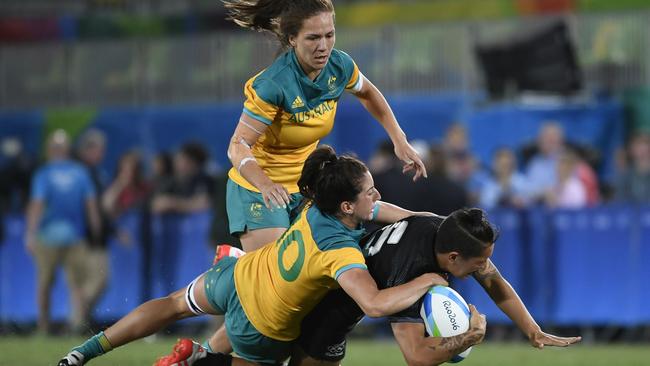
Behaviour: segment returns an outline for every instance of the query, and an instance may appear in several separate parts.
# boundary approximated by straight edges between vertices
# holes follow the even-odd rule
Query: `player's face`
[[[361,182],[361,192],[358,194],[353,206],[354,215],[359,222],[371,220],[376,202],[382,198],[379,192],[374,186],[374,182],[370,172],[366,172]]]
[[[289,42],[294,49],[298,60],[305,73],[311,78],[315,78],[326,65],[334,45],[335,39],[334,14],[330,12],[323,12],[304,20],[302,27],[296,36],[289,37]]]
[[[465,258],[459,255],[455,256],[455,258],[451,258],[448,267],[449,272],[454,276],[458,278],[463,278],[485,267],[494,250],[494,243],[488,247],[484,249],[480,256],[468,258]]]

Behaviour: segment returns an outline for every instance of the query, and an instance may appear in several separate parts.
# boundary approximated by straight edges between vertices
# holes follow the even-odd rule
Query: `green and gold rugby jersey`
[[[320,139],[331,132],[339,98],[345,90],[358,91],[362,88],[362,78],[358,68],[350,56],[339,50],[333,49],[327,64],[315,80],[309,79],[300,66],[293,50],[288,51],[276,59],[273,64],[247,81],[244,91],[246,97],[243,113],[269,126],[266,131],[252,147],[252,153],[262,169],[273,182],[280,183],[291,193],[299,192],[297,184],[305,160],[316,147]],[[228,175],[233,181],[247,189],[260,192],[233,168]]]
[[[277,340],[288,341],[296,339],[300,333],[301,321],[325,295],[329,290],[339,288],[337,280],[342,273],[354,268],[367,269],[363,255],[358,243],[364,233],[363,228],[351,229],[345,226],[335,217],[321,213],[315,206],[307,205],[291,226],[278,240],[239,258],[234,270],[234,280],[238,297],[247,317],[257,330],[266,336]]]

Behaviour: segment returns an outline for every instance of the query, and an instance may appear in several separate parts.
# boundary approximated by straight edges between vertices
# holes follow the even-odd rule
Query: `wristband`
[[[246,157],[241,160],[239,165],[237,169],[238,173],[241,174],[241,170],[243,166],[247,163],[252,161],[256,161],[257,160],[253,157]]]

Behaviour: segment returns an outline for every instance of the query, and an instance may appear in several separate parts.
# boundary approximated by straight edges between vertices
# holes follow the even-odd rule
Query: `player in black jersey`
[[[400,285],[423,273],[436,272],[460,278],[472,275],[501,309],[527,335],[532,346],[539,348],[546,346],[567,346],[579,341],[581,337],[560,337],[543,332],[529,313],[517,294],[490,260],[498,233],[486,218],[484,211],[475,208],[457,210],[447,217],[414,216],[382,228],[366,236],[361,243],[369,271],[380,289]],[[297,349],[289,365],[338,365],[345,355],[346,336],[363,317],[363,312],[343,291],[337,290],[329,293],[303,321]],[[466,333],[452,337],[427,337],[420,311],[422,299],[410,307],[389,317],[393,333],[408,365],[436,365],[447,361],[455,355],[482,340],[485,330],[485,319],[470,304],[471,312],[470,329]]]
[[[501,309],[527,335],[532,346],[539,348],[546,346],[567,346],[580,341],[581,337],[560,337],[543,332],[511,286],[501,275],[490,259],[499,233],[487,219],[483,210],[474,208],[457,210],[447,217],[435,216],[413,216],[384,227],[365,236],[361,242],[368,269],[380,289],[396,286],[406,282],[424,273],[435,272],[460,278],[472,275]],[[338,365],[345,355],[346,336],[362,318],[364,313],[344,291],[334,289],[323,299],[302,322],[301,331],[289,366]],[[393,333],[408,365],[436,365],[444,362],[473,345],[481,342],[485,333],[486,319],[471,305],[470,329],[465,333],[451,337],[427,337],[420,311],[422,298],[410,307],[389,317]],[[190,363],[195,366],[224,365],[209,356]],[[196,353],[189,342],[188,360]],[[193,343],[194,349],[200,349],[200,345]]]

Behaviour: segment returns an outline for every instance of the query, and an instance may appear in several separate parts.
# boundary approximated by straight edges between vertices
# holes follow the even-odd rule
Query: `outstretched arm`
[[[380,223],[388,224],[393,223],[414,215],[421,216],[437,216],[433,213],[424,211],[420,212],[412,211],[387,202],[382,201],[378,201],[376,204],[378,205],[377,211],[378,209],[377,215],[373,220]]]
[[[426,273],[404,284],[386,289],[379,290],[374,280],[366,269],[354,268],[346,271],[339,276],[337,280],[343,289],[359,306],[365,314],[371,317],[378,317],[390,315],[405,309],[417,301],[420,297],[424,295],[429,288],[435,285],[448,285],[447,281],[440,276],[434,273]]]
[[[390,138],[394,146],[396,156],[404,163],[403,172],[415,170],[414,181],[422,176],[427,177],[426,169],[421,159],[415,150],[408,142],[406,136],[395,117],[392,110],[381,92],[364,76],[359,77],[364,77],[363,86],[360,91],[354,94],[373,117],[383,126]]]
[[[408,365],[438,365],[448,361],[454,356],[465,351],[469,347],[482,342],[486,329],[486,321],[485,316],[479,313],[473,305],[470,305],[471,316],[470,327],[466,332],[455,336],[447,337],[425,337],[424,326],[422,323],[391,323],[392,330],[406,361]]]
[[[527,335],[532,346],[540,349],[547,345],[550,346],[559,346],[566,347],[581,340],[581,337],[560,337],[543,332],[530,314],[518,295],[506,279],[502,277],[500,273],[491,260],[488,260],[484,268],[474,273],[474,277],[481,285],[495,303],[519,328],[523,332]]]

